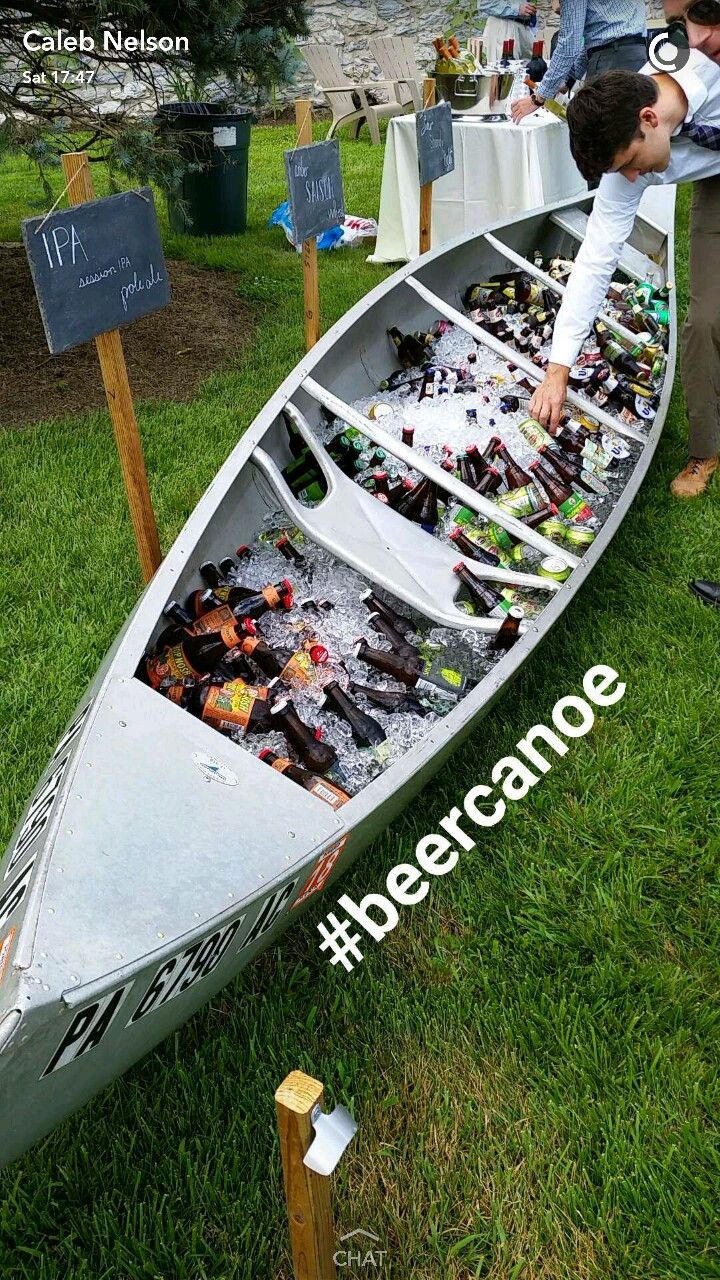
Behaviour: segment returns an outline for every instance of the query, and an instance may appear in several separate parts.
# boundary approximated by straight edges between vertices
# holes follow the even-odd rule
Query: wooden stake
[[[133,524],[142,572],[146,583],[152,578],[161,561],[159,539],[149,490],[142,446],[129,384],[120,334],[117,329],[98,336],[95,341]],[[87,157],[85,153],[69,153],[62,156],[63,169],[68,188],[69,203],[74,206],[93,199],[95,195]]]
[[[300,1071],[292,1071],[277,1089],[275,1096],[293,1260],[295,1280],[336,1280],[336,1267],[333,1259],[334,1235],[330,1195],[330,1179],[313,1172],[302,1161],[314,1136],[310,1118],[313,1107],[323,1104],[323,1084]]]
[[[304,296],[304,328],[306,349],[309,351],[317,342],[320,336],[320,314],[317,248],[316,238],[303,241],[302,252]],[[312,102],[308,100],[295,100],[295,112],[297,137],[296,146],[302,146],[312,144]]]
[[[432,182],[420,187],[419,247],[420,254],[427,252],[431,248],[432,194]],[[435,78],[428,78],[423,80],[423,103],[425,108],[435,106]]]

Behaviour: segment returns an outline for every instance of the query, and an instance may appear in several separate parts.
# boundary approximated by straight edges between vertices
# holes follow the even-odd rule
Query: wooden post
[[[161,561],[159,539],[148,484],[142,446],[129,384],[120,334],[117,329],[97,336],[95,341],[133,524],[141,567],[146,583],[152,578]],[[63,169],[68,188],[69,203],[74,206],[94,199],[95,195],[87,157],[85,153],[69,153],[62,156]]]
[[[432,194],[432,182],[420,187],[419,247],[420,255],[426,252],[431,248]],[[425,108],[435,106],[435,78],[428,78],[423,80],[423,104]]]
[[[302,251],[304,300],[304,328],[306,349],[309,351],[317,342],[320,336],[320,312],[318,267],[316,238],[303,241]],[[301,146],[312,144],[312,102],[308,100],[295,100],[295,112],[297,136],[296,145]]]
[[[310,1117],[315,1106],[323,1103],[323,1084],[300,1071],[292,1071],[278,1088],[275,1095],[295,1280],[336,1280],[336,1267],[333,1259],[334,1235],[330,1195],[330,1179],[314,1172],[302,1162],[314,1135]]]

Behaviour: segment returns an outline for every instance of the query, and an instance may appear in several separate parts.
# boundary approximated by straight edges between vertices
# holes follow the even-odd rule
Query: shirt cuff
[[[574,364],[582,344],[579,345],[570,338],[557,335],[553,339],[549,359],[550,363],[564,365],[571,369]]]

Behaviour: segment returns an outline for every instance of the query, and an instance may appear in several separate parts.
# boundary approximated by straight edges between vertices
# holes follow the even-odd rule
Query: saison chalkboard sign
[[[285,153],[285,162],[294,236],[296,245],[320,235],[333,227],[343,223],[345,216],[344,199],[338,142],[333,140],[298,147]]]
[[[436,106],[420,110],[416,114],[416,129],[419,175],[420,186],[424,186],[453,171],[455,166],[451,108],[449,102],[443,102]]]
[[[49,348],[54,355],[129,323],[167,305],[171,298],[156,212],[150,187],[90,201],[47,216],[27,219],[22,222],[22,232]]]

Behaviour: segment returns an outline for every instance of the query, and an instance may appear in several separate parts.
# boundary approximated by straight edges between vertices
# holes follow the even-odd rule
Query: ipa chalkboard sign
[[[420,186],[424,186],[453,171],[455,166],[451,108],[449,102],[443,102],[436,106],[420,110],[416,114],[416,129],[419,175]]]
[[[156,212],[150,187],[86,202],[48,216],[23,220],[22,232],[50,353],[60,353],[166,306],[171,298]]]
[[[342,223],[345,217],[344,199],[338,142],[333,140],[298,147],[284,153],[293,228],[296,246]]]

